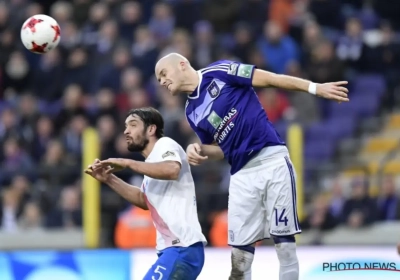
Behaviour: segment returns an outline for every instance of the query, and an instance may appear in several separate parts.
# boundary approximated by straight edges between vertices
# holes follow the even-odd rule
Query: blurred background
[[[41,1],[11,0],[0,3],[0,85],[1,91],[0,114],[0,228],[0,248],[4,249],[151,248],[155,245],[153,226],[148,213],[133,207],[105,186],[101,186],[82,175],[82,168],[97,155],[102,158],[121,157],[142,160],[140,155],[128,153],[123,135],[123,125],[128,109],[154,105],[164,115],[166,134],[184,147],[197,140],[184,117],[184,97],[174,98],[158,86],[153,74],[154,66],[158,58],[170,52],[178,52],[187,57],[195,68],[201,68],[216,60],[227,59],[253,64],[262,69],[304,78],[321,83],[348,79],[351,103],[339,104],[316,98],[312,95],[271,89],[258,89],[259,99],[281,136],[287,140],[299,176],[298,197],[303,234],[298,239],[299,244],[319,245],[346,244],[396,244],[400,230],[400,136],[400,0],[205,0],[135,1],[107,0]],[[193,169],[197,193],[199,217],[210,247],[226,247],[226,214],[229,180],[229,166],[223,162],[212,162]],[[36,55],[24,50],[18,34],[22,24],[28,17],[41,13],[54,17],[61,26],[61,41],[58,48],[45,55]],[[140,185],[142,176],[127,170],[117,175],[135,185]]]

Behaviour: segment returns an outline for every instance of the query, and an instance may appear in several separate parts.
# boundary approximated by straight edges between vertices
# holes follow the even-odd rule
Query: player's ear
[[[147,130],[149,134],[149,136],[154,136],[156,133],[157,127],[155,125],[151,125],[147,128],[149,129]]]
[[[182,71],[186,70],[186,63],[183,61],[182,60],[179,64],[180,68]]]

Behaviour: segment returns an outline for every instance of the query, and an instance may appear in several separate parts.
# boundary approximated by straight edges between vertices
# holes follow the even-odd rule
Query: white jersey
[[[144,176],[143,182],[140,189],[144,193],[147,205],[150,211],[157,233],[157,250],[161,250],[173,246],[186,247],[198,242],[207,243],[206,239],[202,233],[201,227],[198,219],[196,202],[195,187],[189,164],[185,152],[179,144],[170,138],[166,137],[162,137],[156,143],[149,156],[147,157],[146,162],[153,163],[165,161],[176,161],[181,164],[181,168],[179,176],[177,180],[159,180]]]

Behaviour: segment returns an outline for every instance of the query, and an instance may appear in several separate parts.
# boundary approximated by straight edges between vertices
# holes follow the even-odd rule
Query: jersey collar
[[[192,94],[188,95],[188,98],[191,99],[197,99],[200,95],[200,88],[202,81],[202,75],[200,71],[197,71],[198,76],[199,78],[199,82],[197,87]]]

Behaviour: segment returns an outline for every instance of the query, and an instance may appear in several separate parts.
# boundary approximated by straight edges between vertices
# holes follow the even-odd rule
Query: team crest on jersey
[[[229,66],[229,68],[227,72],[227,74],[232,75],[236,75],[237,73],[237,72],[239,65],[238,63],[231,63]]]
[[[163,159],[167,157],[171,157],[169,156],[174,157],[175,157],[175,153],[170,151],[168,151],[162,155],[162,157]]]
[[[212,98],[216,98],[220,93],[220,88],[214,79],[207,88],[207,92],[209,93]]]

